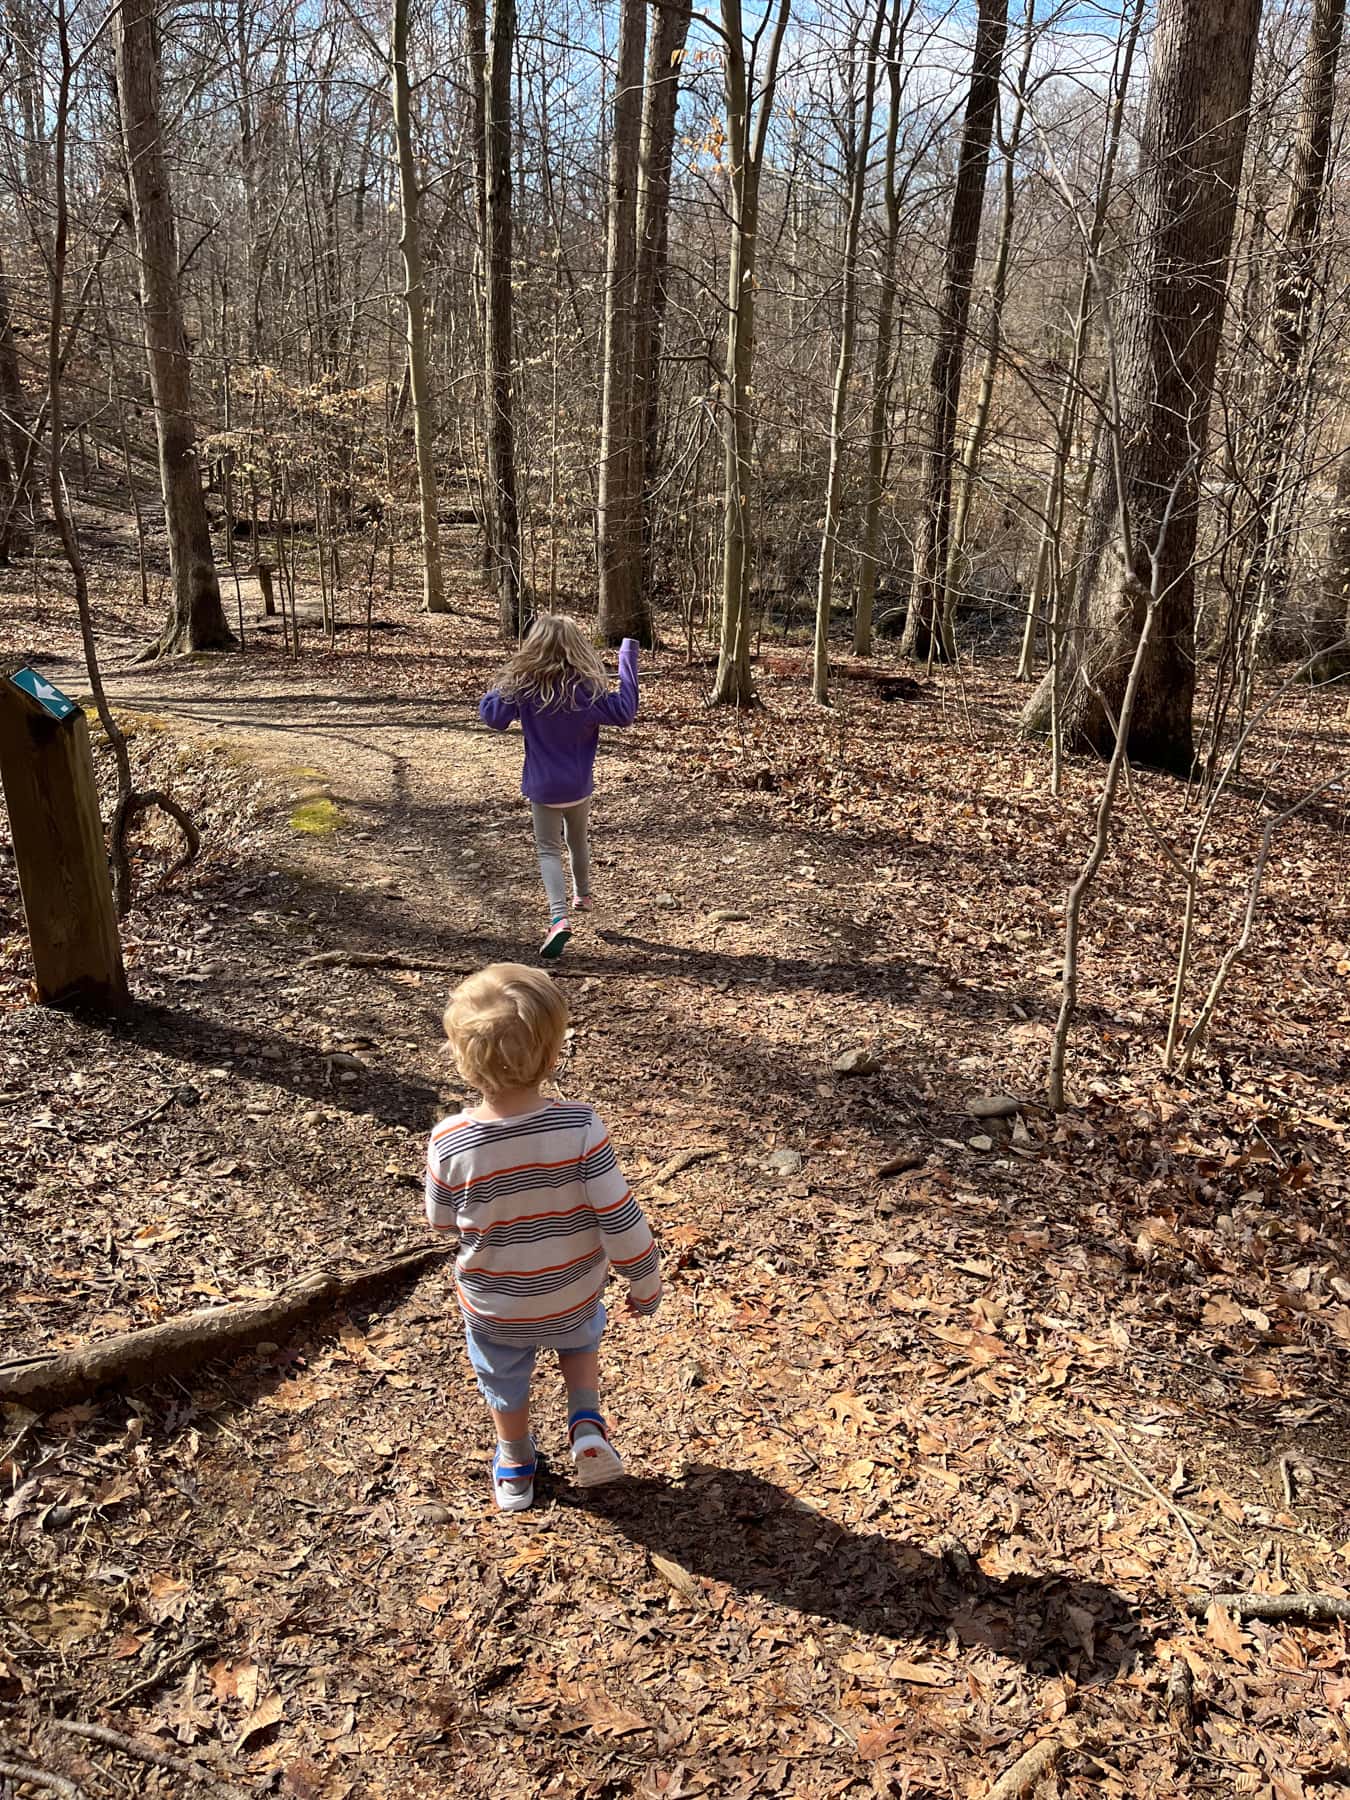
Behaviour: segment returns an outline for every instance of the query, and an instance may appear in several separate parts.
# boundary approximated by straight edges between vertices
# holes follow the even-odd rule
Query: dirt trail
[[[492,900],[491,889],[477,878],[478,864],[451,841],[450,822],[467,812],[479,814],[480,823],[501,822],[512,812],[519,779],[519,747],[483,729],[461,701],[353,692],[315,666],[298,679],[287,665],[230,685],[228,665],[215,664],[207,690],[199,670],[135,670],[110,676],[109,689],[116,707],[172,723],[174,733],[220,747],[271,777],[299,808],[296,853],[341,866],[344,882],[378,891],[395,876],[411,876],[410,859],[417,856],[435,870],[441,906],[448,883],[450,904],[474,912]],[[313,805],[327,799],[334,812]]]
[[[1346,1282],[1336,1124],[1313,1042],[1266,1057],[1273,1025],[1253,995],[1230,1042],[1244,1085],[1161,1091],[1139,1016],[1140,966],[1163,992],[1165,890],[1138,832],[1120,893],[1093,916],[1130,937],[1122,994],[1093,966],[1076,1067],[1127,1098],[1053,1121],[1037,1108],[1066,850],[1086,828],[1086,786],[1052,809],[1034,752],[1011,739],[1012,684],[987,682],[960,728],[927,701],[897,714],[870,695],[826,718],[785,685],[748,721],[703,712],[699,674],[667,663],[645,685],[641,729],[608,740],[598,775],[599,930],[580,932],[557,971],[574,1013],[562,1088],[599,1106],[662,1241],[668,1297],[654,1326],[617,1318],[606,1345],[606,1395],[636,1479],[591,1505],[571,1486],[554,1384],[541,1381],[540,1436],[552,1455],[533,1516],[503,1522],[486,1494],[483,1421],[445,1279],[129,1405],[120,1396],[45,1429],[10,1512],[20,1549],[12,1603],[27,1749],[104,1790],[43,1723],[52,1693],[76,1680],[81,1711],[317,1800],[694,1796],[960,1800],[1044,1734],[1060,1740],[1063,1793],[1196,1796],[1264,1774],[1339,1779],[1350,1665],[1328,1640],[1295,1627],[1209,1628],[1187,1616],[1183,1594],[1239,1580],[1325,1587],[1347,1573],[1337,1467],[1320,1461],[1342,1416],[1334,1279]],[[131,923],[140,1018],[106,1033],[34,1007],[15,1011],[6,1094],[36,1120],[15,1175],[23,1292],[0,1296],[0,1327],[69,1342],[425,1239],[419,1181],[426,1129],[448,1085],[437,1038],[442,972],[305,966],[328,948],[388,951],[456,967],[532,951],[544,913],[518,786],[520,743],[481,731],[472,708],[497,656],[486,623],[411,620],[377,657],[261,658],[113,674],[113,701],[219,753],[222,789],[251,767],[269,783],[255,836],[223,846],[189,881],[151,892]],[[1226,1729],[1198,1723],[1195,1758],[1167,1714],[1165,1677],[1184,1658]],[[1326,926],[1309,911],[1302,936],[1280,927],[1334,1040],[1338,989],[1321,973]],[[1026,1096],[1025,1122],[972,1120],[967,1100],[990,1089]],[[873,1058],[861,1079],[834,1070],[850,1046]],[[898,1149],[916,1165],[895,1182],[874,1173]],[[1294,1505],[1281,1493],[1278,1454],[1293,1455]]]

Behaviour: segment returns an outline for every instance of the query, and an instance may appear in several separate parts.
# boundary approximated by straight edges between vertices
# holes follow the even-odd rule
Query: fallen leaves
[[[496,1518],[483,1478],[484,1427],[444,1286],[147,1396],[137,1462],[120,1402],[74,1411],[0,1464],[25,1592],[45,1609],[98,1607],[92,1630],[57,1647],[17,1612],[0,1691],[34,1719],[55,1683],[127,1702],[150,1730],[231,1753],[295,1800],[408,1800],[426,1793],[766,1796],[983,1795],[1047,1728],[1065,1734],[1058,1785],[1067,1800],[1330,1787],[1350,1705],[1339,1626],[1181,1616],[1175,1595],[1237,1583],[1336,1586],[1346,1568],[1337,1431],[1350,1313],[1339,1083],[1329,1059],[1345,1025],[1330,982],[1310,988],[1302,939],[1281,966],[1292,992],[1235,995],[1225,1083],[1160,1084],[1152,1033],[1166,1000],[1167,903],[1132,815],[1086,971],[1100,1016],[1077,1048],[1078,1106],[1053,1120],[1036,1111],[1057,949],[1047,922],[1081,799],[1078,770],[1052,808],[1037,756],[983,728],[1008,691],[976,676],[972,743],[919,707],[900,739],[860,705],[845,759],[784,690],[771,719],[709,720],[673,659],[657,688],[663,765],[634,737],[634,780],[605,792],[618,890],[643,947],[578,939],[559,972],[577,1021],[568,1090],[598,1101],[661,1229],[671,1292],[656,1332],[615,1321],[606,1391],[636,1476],[624,1492],[578,1504],[565,1461],[542,1474],[538,1512],[524,1524]],[[392,912],[357,864],[391,853],[381,828],[294,879],[267,848],[138,924],[137,978],[173,1002],[162,1038],[129,1046],[21,1011],[23,1066],[2,1098],[38,1123],[20,1157],[19,1278],[0,1304],[21,1345],[142,1325],[183,1298],[268,1295],[337,1232],[371,1256],[389,1234],[420,1229],[411,1186],[436,1083],[438,983],[352,959],[301,969],[331,929],[411,961],[444,936],[444,886]],[[482,809],[500,770],[446,759],[435,780],[495,834],[492,882],[454,882],[466,935],[508,950],[534,893],[520,817]],[[486,677],[487,651],[454,635],[430,657],[411,617],[399,657],[376,657],[389,695]],[[637,853],[653,809],[695,803],[702,825],[676,908],[650,904],[665,867]],[[1191,1761],[1177,1760],[1162,1677],[1190,1670],[1199,1703]],[[189,1077],[211,1104],[116,1131]],[[316,653],[305,679],[370,681],[363,664]],[[562,1444],[553,1375],[540,1366],[540,1430]],[[808,894],[787,946],[775,901],[798,878]],[[1273,1439],[1300,1471],[1288,1509],[1267,1461]],[[879,1065],[868,1080],[839,1079],[830,1065],[850,1045]],[[268,924],[236,951],[235,926],[262,904]],[[1203,1549],[1198,1567],[1167,1501],[1183,1510]],[[1109,1421],[1131,1461],[1107,1454],[1096,1420]],[[428,1693],[444,1684],[455,1705],[433,1717]],[[772,768],[772,787],[746,789],[750,766]],[[63,1091],[68,1069],[105,1088]],[[713,902],[737,927],[709,932]]]

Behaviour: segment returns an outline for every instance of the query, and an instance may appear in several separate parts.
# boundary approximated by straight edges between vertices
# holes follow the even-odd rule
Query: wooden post
[[[87,723],[82,710],[31,668],[19,668],[0,677],[0,770],[32,952],[38,1001],[51,1006],[81,999],[107,1009],[129,1005],[107,855],[99,811]]]

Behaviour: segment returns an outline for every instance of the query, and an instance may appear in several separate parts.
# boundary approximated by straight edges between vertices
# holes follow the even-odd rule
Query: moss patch
[[[161,735],[168,731],[168,720],[151,713],[112,708],[112,718],[128,742],[146,734]],[[92,742],[105,746],[108,742],[92,696],[81,695],[77,702],[86,713]]]
[[[336,832],[342,824],[342,817],[339,809],[333,801],[325,797],[315,797],[307,799],[294,807],[290,815],[290,823],[293,829],[307,835],[323,836]]]

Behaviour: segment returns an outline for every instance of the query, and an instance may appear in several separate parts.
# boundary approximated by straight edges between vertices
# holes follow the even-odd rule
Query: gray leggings
[[[533,802],[531,808],[536,849],[552,919],[568,914],[569,906],[563,855],[564,840],[570,857],[573,883],[577,896],[588,897],[590,892],[589,851],[587,829],[591,802],[589,798],[570,806],[554,808]]]

